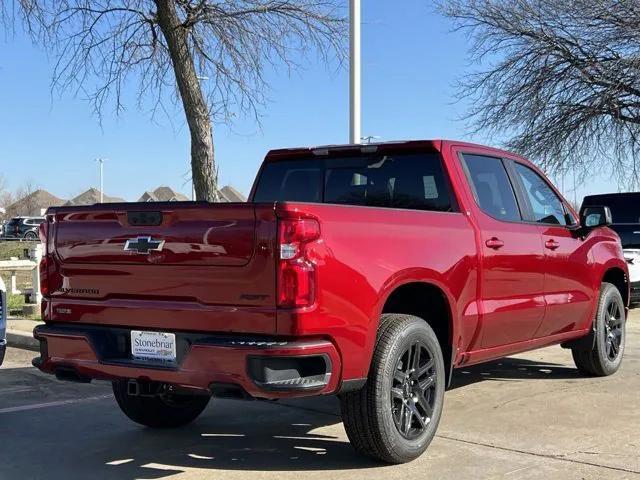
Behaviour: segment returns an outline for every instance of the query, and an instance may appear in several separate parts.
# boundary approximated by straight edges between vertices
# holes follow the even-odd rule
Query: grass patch
[[[25,259],[24,250],[29,249],[38,243],[37,241],[33,242],[4,241],[0,243],[0,261],[4,260],[8,260],[12,257],[16,257],[20,259]],[[9,315],[23,317],[22,309],[24,302],[24,295],[12,295],[7,292],[7,308]],[[31,286],[32,280],[32,273],[28,271],[17,272],[16,281],[18,289],[23,289]],[[8,291],[10,287],[10,272],[4,270],[0,275]],[[27,318],[37,320],[41,318],[39,314]]]
[[[10,315],[22,315],[22,308],[24,304],[24,295],[13,295],[7,294],[7,308]]]
[[[0,260],[8,260],[12,257],[24,258],[24,250],[29,249],[38,243],[37,241],[30,242],[24,241],[2,241],[0,244]]]
[[[34,315],[24,315],[22,308],[25,304],[24,295],[11,295],[7,294],[7,310],[10,316],[14,316],[34,320],[40,320],[41,316],[39,312]]]

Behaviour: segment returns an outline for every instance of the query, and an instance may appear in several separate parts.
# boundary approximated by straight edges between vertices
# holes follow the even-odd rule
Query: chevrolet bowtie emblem
[[[155,240],[150,237],[139,237],[127,240],[124,247],[124,251],[132,251],[141,254],[148,254],[152,251],[161,251],[164,245],[165,241],[163,240]]]

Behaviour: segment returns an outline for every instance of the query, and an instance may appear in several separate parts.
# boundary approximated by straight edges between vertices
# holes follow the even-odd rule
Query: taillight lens
[[[48,222],[44,222],[40,224],[38,231],[40,241],[42,244],[42,256],[39,267],[40,281],[40,291],[43,296],[47,296],[49,293],[49,285],[47,272],[48,244]]]
[[[317,220],[308,218],[284,218],[279,220],[278,229],[279,257],[278,274],[278,306],[292,308],[309,306],[315,301],[315,266],[307,256],[307,248],[309,243],[319,238],[320,234],[320,227]]]
[[[47,270],[48,262],[45,254],[40,261],[39,269],[40,285],[40,289],[42,296],[48,296],[49,292],[49,284]]]

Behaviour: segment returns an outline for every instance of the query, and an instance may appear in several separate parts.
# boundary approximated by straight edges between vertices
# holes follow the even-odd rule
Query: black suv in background
[[[608,206],[612,214],[612,222],[610,226],[620,237],[629,269],[631,288],[631,303],[636,304],[640,303],[640,192],[632,192],[630,193],[616,193],[586,196],[583,201],[581,212],[588,206]]]
[[[38,233],[39,226],[45,221],[45,217],[28,217],[14,217],[4,226],[3,237],[10,239],[19,239],[36,240],[39,238]]]

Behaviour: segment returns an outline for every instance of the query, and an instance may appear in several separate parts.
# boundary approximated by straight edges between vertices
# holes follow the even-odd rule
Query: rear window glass
[[[611,209],[613,223],[640,223],[640,193],[628,193],[630,194],[612,195],[603,195],[589,196],[585,197],[582,208],[586,206],[607,206]]]
[[[440,211],[453,211],[449,185],[444,173],[439,154],[424,154],[368,155],[353,157],[299,160],[273,162],[266,164],[259,179],[254,198],[254,202],[297,201]]]

